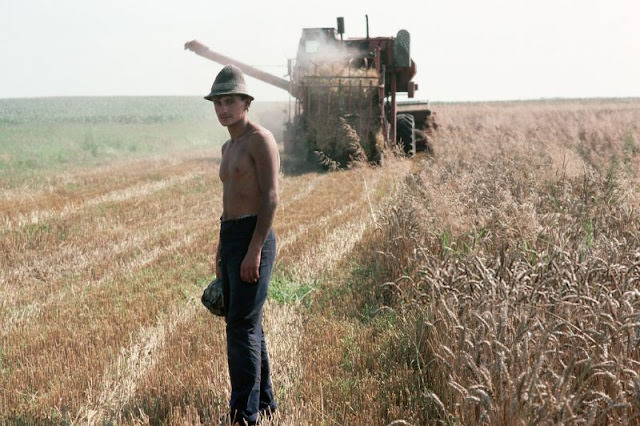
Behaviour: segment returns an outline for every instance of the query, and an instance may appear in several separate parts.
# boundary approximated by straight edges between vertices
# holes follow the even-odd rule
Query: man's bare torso
[[[260,206],[260,187],[258,182],[255,162],[250,152],[250,143],[259,143],[259,139],[265,137],[264,133],[266,130],[254,124],[248,124],[246,132],[235,140],[228,140],[222,147],[222,158],[219,173],[220,178],[223,183],[223,219],[232,219],[257,214]]]

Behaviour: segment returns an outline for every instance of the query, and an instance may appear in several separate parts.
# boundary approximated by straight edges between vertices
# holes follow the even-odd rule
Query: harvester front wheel
[[[416,151],[415,124],[415,117],[411,114],[399,114],[396,116],[397,124],[397,141],[407,155],[411,156],[415,155]]]

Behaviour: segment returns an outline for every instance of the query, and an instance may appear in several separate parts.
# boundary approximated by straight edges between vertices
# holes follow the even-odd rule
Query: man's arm
[[[278,177],[280,165],[279,154],[275,140],[271,134],[260,132],[256,138],[250,142],[249,152],[256,169],[256,179],[260,196],[259,207],[257,213],[257,223],[246,255],[241,266],[241,279],[246,282],[254,282],[258,280],[262,247],[272,226],[279,198],[278,191]]]
[[[219,237],[218,242],[216,249],[215,263],[214,268],[216,277],[220,278],[222,276],[221,271],[221,241]],[[222,146],[221,150],[222,152],[222,157],[223,159],[228,142],[227,140]],[[220,217],[224,217],[224,202],[223,205],[223,209],[222,213]],[[224,191],[222,191],[222,195],[224,198]],[[223,173],[219,173],[221,178]],[[222,167],[222,160],[221,165]]]

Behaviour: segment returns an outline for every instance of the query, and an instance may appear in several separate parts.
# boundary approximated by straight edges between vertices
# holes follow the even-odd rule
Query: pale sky
[[[411,55],[417,65],[418,98],[433,101],[462,101],[592,97],[640,97],[640,0],[634,0],[351,0],[291,1],[287,0],[183,1],[153,0],[0,0],[0,98],[52,96],[181,95],[205,95],[222,66],[182,49],[185,41],[197,39],[214,50],[280,76],[285,76],[287,59],[294,58],[303,27],[335,27],[338,15],[345,18],[345,38],[366,36],[365,15],[369,17],[370,36],[395,36],[401,28],[411,33]],[[257,100],[287,100],[287,92],[248,77],[249,89]]]

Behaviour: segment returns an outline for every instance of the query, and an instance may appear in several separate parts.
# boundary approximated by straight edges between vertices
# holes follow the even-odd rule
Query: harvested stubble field
[[[631,424],[640,422],[640,153],[640,100],[586,100],[570,101],[435,105],[440,127],[434,142],[435,158],[391,159],[379,168],[363,166],[333,173],[283,173],[276,227],[280,250],[264,318],[280,410],[270,424]],[[211,272],[221,188],[216,174],[224,132],[202,125],[214,121],[213,113],[162,117],[169,103],[138,120],[122,119],[127,114],[48,122],[41,134],[24,135],[39,118],[3,114],[2,129],[0,319],[0,424],[215,424],[225,410],[228,392],[223,321],[209,315],[198,299]],[[44,163],[25,149],[51,133],[67,144]],[[132,132],[144,136],[152,148],[140,149]],[[170,141],[177,125],[184,131],[180,144]],[[69,121],[80,142],[64,134]],[[164,141],[162,149],[153,149],[154,137]]]

